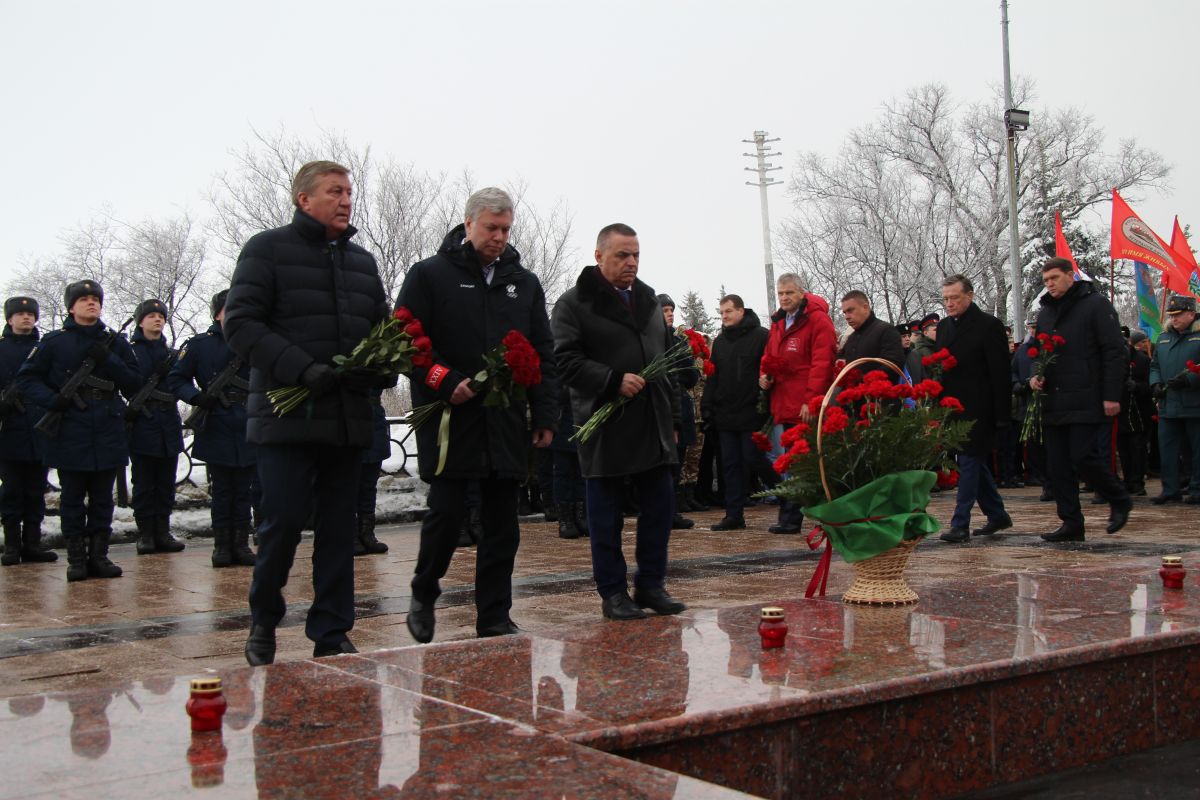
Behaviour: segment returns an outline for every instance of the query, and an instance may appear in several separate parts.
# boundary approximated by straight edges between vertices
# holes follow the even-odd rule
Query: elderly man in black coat
[[[686,608],[664,590],[668,545],[674,508],[671,466],[677,461],[676,440],[680,422],[679,393],[669,375],[648,382],[638,373],[666,350],[668,338],[662,310],[653,290],[637,278],[641,250],[635,230],[618,222],[600,230],[596,247],[597,265],[584,268],[573,288],[564,293],[556,303],[552,319],[556,356],[563,381],[569,386],[575,419],[581,424],[608,401],[625,398],[624,404],[579,450],[582,472],[586,480],[587,510],[594,577],[605,618],[623,620],[642,618],[647,607],[659,614],[676,614]],[[637,526],[635,590],[632,600],[628,593],[626,564],[621,544],[624,481],[628,475],[637,490],[641,508]]]
[[[291,224],[256,234],[245,245],[239,257],[225,305],[223,329],[231,350],[250,365],[247,440],[256,445],[262,496],[259,548],[249,595],[252,625],[244,653],[252,667],[274,661],[276,628],[287,610],[282,594],[301,534],[311,514],[315,521],[312,562],[314,597],[307,616],[306,634],[314,643],[314,658],[356,651],[346,635],[354,624],[353,573],[357,486],[362,453],[372,440],[372,391],[385,382],[375,375],[334,371],[333,358],[348,354],[388,313],[388,303],[375,261],[365,249],[350,242],[351,186],[348,169],[331,161],[317,161],[304,164],[293,179],[292,194],[296,209]],[[309,401],[281,417],[273,411],[267,391],[297,385],[310,389]]]
[[[430,484],[427,515],[423,518],[407,628],[418,642],[432,641],[435,626],[434,605],[441,591],[439,583],[450,565],[467,510],[468,485],[478,480],[482,531],[478,546],[475,577],[476,631],[481,638],[519,633],[509,614],[512,603],[511,579],[519,542],[518,489],[527,472],[529,445],[540,448],[551,445],[557,410],[553,349],[544,293],[537,276],[521,265],[519,253],[508,243],[514,212],[513,200],[499,188],[489,187],[473,193],[465,205],[465,221],[447,234],[437,254],[412,266],[404,280],[396,305],[405,307],[420,320],[433,345],[432,366],[415,368],[410,375],[413,407],[440,400],[450,403],[449,434],[444,463],[439,470],[438,423],[430,423],[417,430],[420,478]],[[514,402],[505,407],[484,405],[482,393],[471,389],[471,378],[485,367],[484,356],[513,329],[525,336],[540,355],[542,380],[528,390],[529,423],[525,403]]]
[[[937,325],[936,349],[947,348],[958,364],[942,375],[945,396],[957,397],[965,408],[959,419],[973,420],[968,440],[956,456],[960,474],[957,489],[956,505],[950,528],[938,538],[951,543],[964,543],[970,540],[970,520],[972,510],[977,501],[987,520],[986,524],[974,531],[974,535],[990,535],[1012,526],[1012,520],[1006,511],[987,462],[996,442],[997,431],[1011,424],[1011,388],[1010,358],[1004,326],[997,318],[982,311],[973,301],[973,284],[964,275],[951,275],[942,282],[942,295],[948,316]]]
[[[1106,533],[1117,533],[1126,523],[1133,504],[1126,487],[1116,478],[1101,456],[1100,434],[1119,413],[1127,368],[1127,351],[1115,309],[1090,281],[1076,281],[1071,263],[1063,258],[1051,258],[1042,265],[1042,276],[1047,292],[1042,298],[1037,320],[1037,332],[1059,336],[1065,341],[1057,348],[1057,359],[1046,376],[1029,378],[1029,386],[1036,392],[1042,392],[1043,438],[1047,455],[1047,474],[1062,523],[1056,531],[1041,535],[1046,542],[1084,541],[1084,521],[1078,497],[1078,479],[1081,475],[1111,506]]]

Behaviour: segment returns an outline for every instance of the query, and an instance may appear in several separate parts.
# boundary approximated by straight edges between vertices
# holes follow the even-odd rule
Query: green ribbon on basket
[[[825,543],[826,550],[808,587],[805,597],[811,597],[818,589],[823,597],[831,559],[831,547],[848,562],[862,561],[893,549],[902,541],[919,539],[937,531],[940,523],[925,511],[930,499],[930,492],[936,481],[936,473],[924,470],[912,470],[886,475],[833,500],[803,509],[805,516],[815,521],[817,526],[807,539],[811,550]]]
[[[438,462],[435,475],[440,475],[444,469],[448,453],[449,443],[451,411],[451,405],[446,405],[442,412],[439,424],[437,442],[439,450]]]

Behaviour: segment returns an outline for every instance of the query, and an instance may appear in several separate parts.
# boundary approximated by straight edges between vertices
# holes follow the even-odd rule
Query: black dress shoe
[[[729,518],[731,517],[725,517],[717,523],[711,526],[710,530],[717,531],[741,530],[746,528],[744,517]]]
[[[1054,500],[1053,495],[1049,491],[1043,490],[1039,497],[1039,502],[1050,502]]]
[[[486,638],[518,634],[522,632],[520,628],[509,618],[503,622],[481,627],[477,626],[477,634],[478,638]]]
[[[626,591],[622,590],[602,600],[602,612],[604,617],[615,620],[624,620],[643,619],[646,615],[639,606],[635,604]]]
[[[1004,517],[993,520],[988,520],[986,524],[980,528],[973,531],[971,535],[978,536],[994,535],[998,531],[1011,528],[1013,524],[1010,516],[1006,514]]]
[[[1191,494],[1183,501],[1187,504],[1196,505],[1200,505],[1200,494]]]
[[[695,523],[692,519],[685,517],[678,513],[675,513],[673,517],[671,526],[672,530],[684,530],[693,528]]]
[[[1151,498],[1151,503],[1157,505],[1182,502],[1182,498],[1180,494],[1164,494],[1166,493]]]
[[[789,525],[777,523],[768,527],[768,532],[774,534],[783,534],[788,535],[801,533],[801,526],[795,525]]]
[[[686,605],[672,598],[663,587],[649,589],[635,588],[633,596],[633,603],[642,608],[649,608],[660,615],[674,615],[686,610]]]
[[[1098,493],[1093,495],[1089,503],[1093,505],[1098,505],[1108,503],[1108,500]]]
[[[1122,505],[1115,504],[1111,506],[1109,521],[1106,527],[1106,533],[1110,534],[1114,534],[1121,530],[1127,522],[1132,508],[1132,500]]]
[[[1062,526],[1052,533],[1042,534],[1041,537],[1044,541],[1051,542],[1080,542],[1085,541],[1084,531],[1080,530],[1072,529]]]
[[[413,597],[410,602],[410,606],[406,621],[406,625],[413,638],[420,643],[427,643],[433,640],[435,626],[434,603],[425,603]]]
[[[938,539],[951,543],[965,543],[970,541],[970,534],[965,528],[953,527],[940,535]]]
[[[313,658],[319,658],[344,654],[348,654],[357,653],[358,651],[348,639],[344,639],[335,645],[324,645],[319,643],[314,646]]]
[[[252,625],[245,647],[245,657],[250,666],[262,666],[272,664],[275,658],[276,646],[275,629],[264,625]]]

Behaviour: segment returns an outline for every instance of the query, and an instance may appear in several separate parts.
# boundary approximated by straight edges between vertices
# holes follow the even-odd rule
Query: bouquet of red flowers
[[[695,365],[706,376],[711,375],[716,371],[711,359],[711,351],[703,334],[693,329],[686,329],[682,331],[688,342]]]
[[[335,372],[342,373],[352,370],[375,372],[382,378],[409,372],[413,366],[427,366],[432,364],[430,339],[425,336],[422,325],[406,307],[399,307],[393,316],[377,324],[364,339],[359,342],[349,355],[338,355],[333,358]],[[302,386],[292,386],[267,391],[267,396],[276,415],[282,416],[301,406],[310,397],[310,390]]]
[[[951,354],[947,348],[943,348],[927,356],[922,357],[921,364],[930,375],[935,378],[939,377],[946,371],[953,369],[957,364],[957,359]]]
[[[1056,334],[1039,333],[1036,337],[1036,343],[1027,349],[1027,354],[1033,363],[1033,376],[1044,379],[1057,358],[1057,350],[1066,344],[1066,340],[1061,336]],[[1026,412],[1020,435],[1022,441],[1036,440],[1040,442],[1042,437],[1042,404],[1043,392],[1034,391]]]

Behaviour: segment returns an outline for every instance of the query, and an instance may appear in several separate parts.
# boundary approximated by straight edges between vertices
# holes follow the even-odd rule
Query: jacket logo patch
[[[439,364],[435,364],[429,370],[424,381],[425,384],[432,389],[437,390],[449,372],[448,368]]]
[[[789,339],[786,343],[785,351],[790,352],[799,352],[799,341],[796,339]]]
[[[460,288],[472,289],[476,288],[476,284],[459,284]]]
[[[507,296],[511,299],[517,299],[517,290],[515,284],[509,284],[506,286]]]

